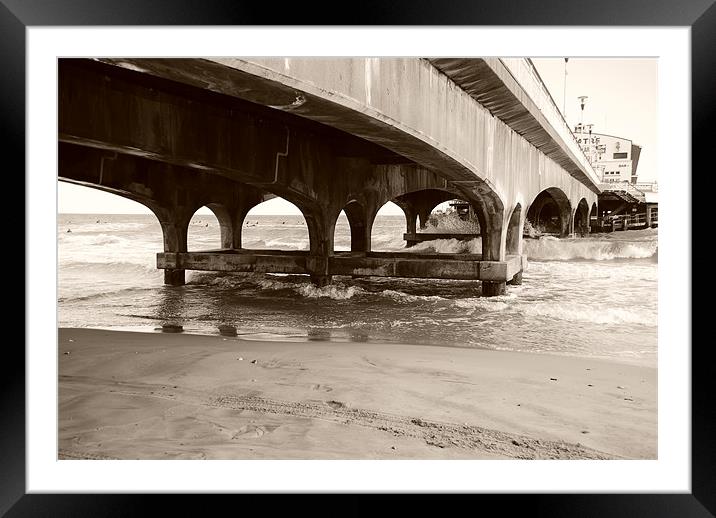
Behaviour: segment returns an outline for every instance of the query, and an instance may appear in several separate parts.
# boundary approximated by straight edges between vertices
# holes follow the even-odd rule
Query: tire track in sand
[[[518,459],[592,459],[601,460],[619,458],[578,444],[559,441],[546,441],[470,425],[458,425],[402,416],[349,407],[340,401],[327,401],[323,403],[283,401],[254,396],[244,396],[225,394],[213,398],[208,402],[212,406],[233,409],[320,419],[372,428],[401,437],[411,437],[424,440],[426,444],[442,448],[453,447],[469,450],[483,451]]]
[[[297,402],[270,399],[252,394],[221,394],[207,398],[206,394],[177,386],[108,380],[79,376],[60,376],[65,386],[92,385],[97,390],[123,395],[172,400],[179,404],[205,405],[215,407],[326,420],[344,424],[361,426],[375,429],[400,437],[410,437],[425,441],[426,444],[441,448],[454,447],[474,451],[483,451],[515,459],[592,459],[599,460],[621,458],[615,455],[598,451],[579,444],[557,441],[540,440],[529,437],[471,425],[439,422],[351,407],[342,402],[332,400],[320,402],[305,401]],[[60,458],[91,458],[104,459],[109,457],[97,456],[60,450]]]

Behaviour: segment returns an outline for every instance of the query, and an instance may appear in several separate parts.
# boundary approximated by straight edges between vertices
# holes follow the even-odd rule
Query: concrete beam
[[[503,283],[513,278],[523,267],[523,259],[519,256],[508,256],[507,261],[481,261],[479,255],[469,254],[421,254],[399,253],[363,253],[341,252],[326,258],[311,256],[308,252],[286,251],[222,251],[172,253],[157,253],[157,267],[161,269],[172,269],[232,272],[307,274],[324,277],[333,275],[423,278],[474,280]]]
[[[237,254],[210,252],[188,252],[184,253],[157,253],[157,269],[185,269],[201,271],[240,272],[269,273],[300,274],[310,273],[307,267],[307,255],[283,254],[247,254],[243,253]]]

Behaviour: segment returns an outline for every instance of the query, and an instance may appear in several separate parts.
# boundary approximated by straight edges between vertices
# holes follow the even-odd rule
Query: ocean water
[[[58,218],[58,322],[61,327],[85,327],[156,330],[166,323],[182,324],[186,333],[217,334],[219,324],[235,325],[240,338],[285,341],[330,340],[343,347],[358,342],[427,344],[593,357],[657,366],[657,229],[599,234],[587,238],[559,239],[551,237],[524,240],[528,263],[521,286],[508,286],[506,296],[482,298],[478,281],[334,277],[333,285],[318,289],[303,276],[187,272],[187,286],[164,287],[162,271],[156,269],[156,253],[162,250],[161,228],[153,215],[89,215],[61,214]],[[302,216],[248,216],[244,225],[244,247],[298,250],[308,249],[308,234]],[[405,250],[402,238],[405,226],[403,216],[378,216],[372,235],[373,251]],[[213,215],[195,215],[189,227],[189,251],[220,247],[218,223]],[[480,251],[479,239],[468,243],[447,240],[422,243],[413,250],[459,253]],[[343,216],[336,225],[335,250],[350,250],[350,231]]]

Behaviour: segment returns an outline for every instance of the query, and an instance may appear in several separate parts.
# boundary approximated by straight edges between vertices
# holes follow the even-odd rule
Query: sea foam
[[[596,260],[600,261],[618,259],[640,259],[653,257],[657,252],[657,241],[642,241],[636,242],[595,240],[587,238],[579,239],[558,239],[547,236],[536,240],[530,239],[524,239],[523,251],[529,259],[542,260],[568,260],[577,259]]]

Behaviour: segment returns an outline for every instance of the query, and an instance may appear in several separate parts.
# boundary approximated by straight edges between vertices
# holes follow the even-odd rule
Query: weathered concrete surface
[[[458,83],[427,60],[415,58],[347,58],[325,59],[295,58],[223,58],[193,61],[190,67],[178,62],[175,67],[163,60],[104,59],[118,67],[139,68],[144,72],[246,99],[262,100],[278,110],[320,122],[376,143],[441,174],[468,199],[476,199],[487,219],[498,217],[501,234],[501,256],[505,253],[504,240],[508,220],[517,204],[526,209],[537,195],[546,188],[560,188],[569,200],[572,210],[582,198],[593,203],[599,190],[593,183],[594,174],[574,152],[572,147],[564,145],[545,119],[534,113],[534,107],[523,108],[523,117],[513,113],[530,98],[498,60],[473,59],[461,62],[462,70],[474,69],[491,75],[483,90],[493,104],[506,106],[504,113],[489,109],[475,99],[475,90],[467,91],[465,81]],[[532,137],[523,129],[526,118],[543,127],[541,140]],[[443,70],[452,70],[442,63]]]
[[[581,182],[598,194],[599,177],[594,171],[542,82],[530,60],[517,58],[494,58],[436,58],[429,61],[493,114],[530,142],[534,146],[553,160]]]
[[[523,258],[516,256],[508,256],[506,262],[483,261],[478,254],[435,254],[338,252],[326,259],[312,256],[307,252],[290,251],[286,252],[254,250],[228,251],[170,253],[157,253],[157,267],[161,269],[236,272],[299,274],[309,274],[318,277],[336,275],[359,277],[369,276],[477,280],[497,282],[507,282],[523,269]]]
[[[460,191],[438,174],[367,142],[309,121],[231,98],[194,90],[187,92],[171,84],[151,82],[116,68],[82,60],[71,60],[60,67],[60,90],[59,139],[66,148],[81,148],[91,154],[98,151],[157,162],[185,170],[223,177],[259,191],[281,196],[292,202],[304,213],[309,229],[312,250],[317,254],[331,254],[335,222],[341,210],[352,203],[357,204],[351,219],[355,227],[362,227],[365,236],[380,206],[395,197],[418,191],[441,190],[442,199],[460,196]],[[488,254],[498,260],[500,252],[500,221],[494,221],[494,225],[485,224]],[[77,181],[74,173],[61,171],[59,177]],[[479,199],[473,195],[471,200],[484,211]],[[208,197],[213,194],[211,187],[206,189]],[[365,238],[362,248],[369,248]]]
[[[558,208],[561,235],[583,230],[598,191],[587,167],[529,95],[529,90],[497,60],[481,59],[450,61],[413,58],[361,58],[139,59],[60,59],[59,64],[59,179],[105,190],[142,202],[156,214],[162,226],[165,253],[185,254],[188,221],[203,204],[215,212],[221,227],[221,248],[240,249],[243,220],[252,206],[277,195],[295,204],[306,218],[311,252],[304,260],[281,255],[283,263],[213,255],[202,258],[197,265],[259,271],[263,268],[298,268],[295,261],[306,260],[305,269],[318,284],[328,282],[335,269],[376,271],[409,276],[438,271],[438,264],[422,270],[407,258],[365,255],[357,267],[349,264],[357,258],[333,253],[333,238],[337,217],[344,209],[351,228],[351,251],[370,253],[372,224],[380,207],[391,199],[404,210],[409,235],[425,224],[433,207],[456,197],[469,202],[479,219],[485,268],[478,275],[496,278],[494,286],[483,291],[499,293],[514,276],[498,265],[511,264],[507,257],[522,254],[522,228],[534,202]],[[164,274],[167,284],[183,284],[185,264],[179,261]],[[474,275],[456,259],[448,275]]]

